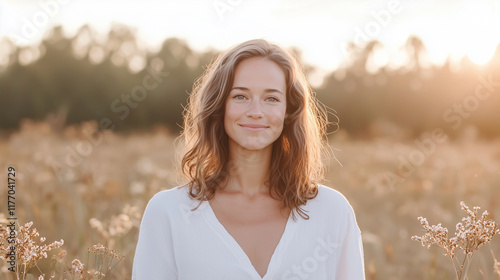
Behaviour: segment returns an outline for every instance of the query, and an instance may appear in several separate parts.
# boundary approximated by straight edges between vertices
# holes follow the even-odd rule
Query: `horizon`
[[[412,35],[421,39],[426,50],[423,64],[441,66],[447,61],[457,65],[465,56],[477,65],[487,64],[500,42],[500,17],[495,17],[500,11],[500,0],[461,0],[457,1],[413,0],[361,1],[293,0],[284,5],[284,0],[266,1],[259,0],[247,1],[226,1],[222,0],[206,1],[184,1],[174,0],[166,1],[148,0],[144,2],[130,1],[124,4],[116,0],[96,1],[49,0],[36,2],[28,0],[14,2],[0,0],[0,41],[9,38],[18,46],[36,46],[54,26],[62,26],[66,36],[73,36],[82,26],[87,25],[94,30],[99,40],[104,40],[113,24],[122,24],[134,29],[140,48],[153,52],[159,49],[164,40],[174,37],[186,41],[192,50],[202,52],[212,49],[220,51],[247,40],[255,38],[263,38],[286,47],[296,47],[302,51],[302,62],[315,67],[311,83],[318,85],[325,75],[348,63],[351,55],[346,48],[350,41],[359,46],[373,40],[379,41],[383,47],[375,50],[373,56],[373,65],[369,65],[369,71],[374,72],[385,66],[396,69],[407,64],[408,58],[403,48],[406,41]],[[337,26],[343,26],[335,32],[324,32]],[[158,26],[174,26],[175,28],[158,28]],[[310,32],[316,28],[322,28],[320,32]]]

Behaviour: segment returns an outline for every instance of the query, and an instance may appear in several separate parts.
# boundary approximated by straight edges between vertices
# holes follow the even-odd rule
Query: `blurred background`
[[[342,192],[353,205],[363,235],[367,279],[452,279],[455,274],[450,262],[439,248],[426,249],[409,237],[424,234],[416,217],[425,216],[431,224],[443,223],[453,236],[455,226],[464,215],[458,202],[487,209],[492,219],[500,220],[500,0],[378,0],[374,1],[314,0],[231,0],[149,0],[143,1],[79,0],[0,0],[0,166],[0,181],[7,182],[7,168],[12,165],[17,171],[16,214],[20,225],[31,221],[48,242],[63,239],[68,261],[87,258],[87,249],[98,242],[126,256],[105,279],[130,279],[132,264],[141,216],[148,201],[157,192],[178,185],[182,180],[177,170],[173,140],[181,132],[182,112],[194,82],[219,52],[248,39],[263,38],[291,49],[299,55],[319,100],[329,108],[329,141],[335,152],[335,158],[326,158],[328,172],[324,184]],[[470,279],[500,279],[500,272],[495,272],[494,258],[500,259],[500,237],[496,237],[475,255],[469,274]],[[0,221],[6,223],[8,187],[1,186]],[[50,271],[49,262],[39,261],[39,269],[30,270],[33,276]],[[0,277],[12,277],[3,262]]]

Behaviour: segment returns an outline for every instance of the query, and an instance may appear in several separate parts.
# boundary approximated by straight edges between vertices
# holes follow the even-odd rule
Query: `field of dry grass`
[[[92,258],[88,261],[88,248],[99,243],[126,256],[108,274],[105,279],[130,279],[133,258],[141,216],[149,199],[158,191],[176,186],[180,181],[175,167],[173,145],[174,137],[162,127],[150,132],[128,134],[96,131],[96,123],[87,123],[55,132],[47,123],[23,122],[19,130],[0,139],[0,182],[4,182],[0,187],[0,220],[5,223],[7,215],[7,171],[9,166],[16,168],[16,216],[21,226],[31,221],[48,243],[63,239],[67,263],[77,258],[86,264],[86,269],[94,268]],[[443,223],[453,235],[456,223],[464,216],[459,204],[463,200],[468,205],[481,206],[481,211],[487,209],[492,219],[500,222],[500,139],[493,141],[478,140],[470,133],[455,141],[448,140],[433,144],[419,145],[413,140],[402,140],[395,136],[375,138],[369,141],[352,139],[340,131],[330,138],[337,160],[331,158],[325,184],[342,192],[353,205],[363,236],[367,279],[451,279],[455,278],[452,266],[439,248],[428,249],[411,240],[411,236],[424,234],[417,217],[425,216],[431,224]],[[495,236],[490,244],[483,246],[475,256],[469,272],[470,279],[500,279],[494,272],[493,252],[500,259],[500,236]],[[2,259],[0,278],[13,279],[13,274],[7,271],[7,265]],[[37,263],[40,270],[48,275],[50,270],[50,261],[42,260]],[[39,274],[36,267],[31,270],[35,276]],[[60,248],[48,254],[56,254]],[[59,267],[59,276],[64,268]]]

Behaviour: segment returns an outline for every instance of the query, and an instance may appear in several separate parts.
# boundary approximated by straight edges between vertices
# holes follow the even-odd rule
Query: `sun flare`
[[[459,18],[460,29],[463,33],[460,40],[462,45],[461,47],[464,52],[471,61],[477,64],[485,64],[491,59],[500,40],[500,21],[494,15],[498,13],[499,7],[493,6],[489,1],[470,1],[465,3]]]

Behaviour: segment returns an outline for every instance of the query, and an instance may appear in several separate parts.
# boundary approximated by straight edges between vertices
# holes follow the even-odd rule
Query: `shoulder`
[[[307,209],[312,211],[311,214],[314,213],[316,215],[328,220],[332,220],[332,219],[340,221],[355,219],[355,216],[353,208],[349,202],[343,194],[336,190],[327,186],[319,184],[318,187],[318,192],[317,196],[313,199],[307,202]]]
[[[346,210],[352,209],[352,208],[349,202],[343,194],[336,190],[327,186],[319,184],[318,189],[318,194],[316,198],[317,202],[318,203],[326,206],[327,207],[333,207],[338,209],[340,208]]]
[[[353,207],[351,205],[344,195],[338,191],[332,188],[323,185],[319,185],[318,194],[316,203],[317,205],[315,208],[317,215],[331,223],[329,224],[335,227],[339,227],[339,225],[345,225],[340,227],[344,229],[344,230],[355,229],[354,232],[359,232],[359,228],[357,224],[356,217]]]
[[[149,201],[146,207],[146,211],[153,211],[161,213],[166,213],[171,211],[168,210],[178,209],[180,205],[186,204],[187,194],[186,187],[182,186],[177,186],[170,189],[163,190],[156,193]]]

